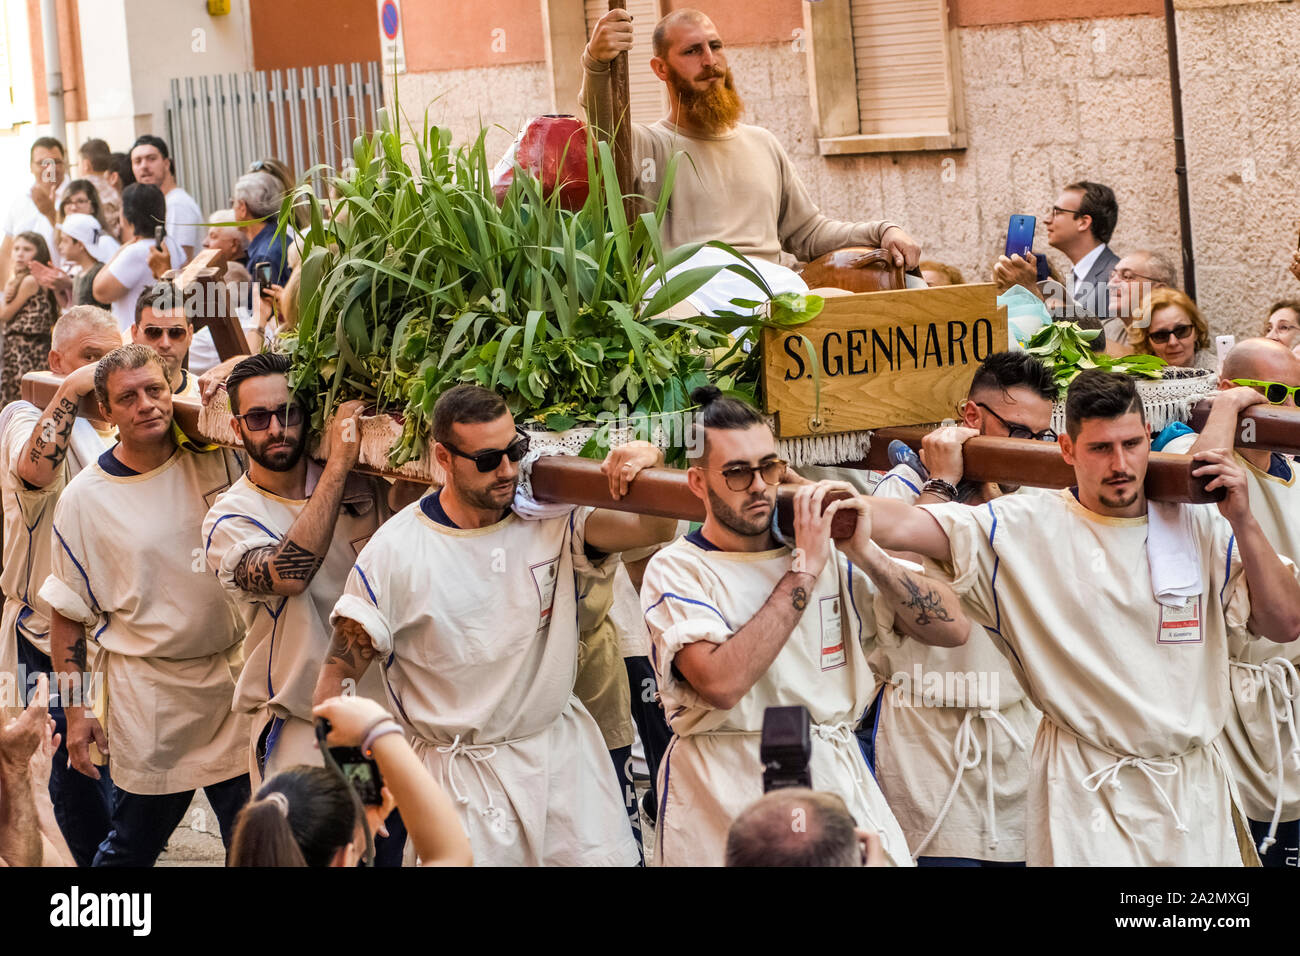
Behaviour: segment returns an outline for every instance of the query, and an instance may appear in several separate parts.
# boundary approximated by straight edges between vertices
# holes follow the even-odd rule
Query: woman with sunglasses
[[[1130,329],[1130,344],[1138,354],[1153,354],[1165,360],[1170,366],[1213,370],[1218,366],[1211,350],[1207,323],[1193,300],[1184,293],[1174,288],[1165,287],[1153,290],[1146,303],[1145,312],[1149,320],[1145,327],[1137,327],[1136,321]]]

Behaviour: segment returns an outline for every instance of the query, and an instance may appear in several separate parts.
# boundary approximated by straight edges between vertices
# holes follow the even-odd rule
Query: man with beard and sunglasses
[[[921,249],[901,227],[889,221],[842,222],[823,216],[805,188],[780,142],[767,129],[738,122],[744,109],[717,30],[707,16],[694,9],[679,9],[668,14],[655,26],[651,69],[668,87],[669,115],[650,125],[632,124],[632,151],[639,178],[633,189],[654,206],[671,157],[681,151],[687,155],[680,160],[662,236],[667,248],[705,240],[724,240],[746,256],[775,263],[783,251],[804,262],[848,245],[888,249],[898,267],[916,268]],[[633,46],[631,15],[618,8],[601,17],[583,54],[584,82],[581,98],[590,123],[599,130],[612,131],[619,120],[611,99],[610,62]]]
[[[131,329],[131,339],[136,344],[147,346],[158,354],[166,371],[173,394],[182,397],[196,397],[200,395],[198,376],[192,375],[184,365],[193,337],[192,321],[186,311],[181,294],[172,284],[160,282],[141,293],[136,304],[135,319]]]
[[[873,539],[883,547],[920,553],[951,581],[971,619],[984,626],[1043,716],[1030,755],[1026,858],[1029,866],[1114,865],[1254,866],[1258,860],[1219,738],[1233,709],[1229,662],[1232,651],[1256,639],[1269,654],[1300,636],[1300,588],[1293,563],[1279,558],[1251,510],[1246,473],[1226,448],[1197,451],[1190,473],[1226,495],[1215,508],[1147,500],[1144,489],[1151,444],[1143,406],[1131,376],[1092,369],[1080,373],[1069,386],[1061,449],[1079,484],[1054,495],[1005,495],[976,508],[956,503],[918,506],[871,498]]]
[[[795,501],[794,551],[775,536],[772,522],[778,485],[790,479],[770,428],[754,408],[711,387],[695,390],[691,399],[702,408],[695,427],[703,431],[687,477],[692,492],[705,503],[706,519],[701,528],[658,552],[648,564],[640,591],[662,703],[674,735],[659,767],[656,859],[663,865],[721,866],[731,821],[763,795],[759,739],[767,707],[803,705],[811,715],[813,738],[810,769],[813,789],[839,794],[860,826],[877,833],[891,865],[912,865],[907,841],[870,772],[853,730],[873,695],[874,681],[867,659],[872,643],[893,625],[924,643],[955,647],[965,644],[971,627],[950,587],[906,568],[873,545],[865,500],[855,495],[821,508],[828,491],[854,489],[840,482],[802,483]],[[831,544],[831,520],[839,510],[857,511],[854,537]]]
[[[618,554],[669,539],[677,529],[675,520],[594,508],[543,508],[524,499],[512,508],[528,443],[501,396],[475,385],[457,385],[439,397],[433,413],[433,452],[446,484],[400,512],[377,531],[360,555],[332,616],[334,636],[313,697],[318,703],[338,694],[344,680],[358,681],[377,657],[393,705],[424,762],[456,800],[478,865],[636,865],[639,854],[600,730],[573,692],[579,645],[578,576],[597,572]],[[603,466],[613,497],[622,496],[641,469],[662,465],[662,452],[646,442],[630,442],[611,451]]]
[[[220,586],[201,560],[201,524],[210,505],[243,471],[233,453],[211,446],[197,447],[173,422],[172,395],[161,360],[155,351],[133,343],[108,352],[96,365],[94,387],[103,418],[118,429],[119,442],[73,478],[61,494],[53,519],[52,569],[39,594],[52,610],[50,642],[52,660],[63,686],[78,688],[88,668],[96,678],[90,707],[66,706],[67,746],[71,766],[93,779],[99,779],[97,752],[110,765],[113,788],[111,828],[94,857],[94,866],[151,866],[190,806],[196,788],[202,787],[228,843],[236,815],[249,796],[247,716],[230,711],[243,628]]]
[[[327,432],[323,467],[306,455],[306,413],[288,388],[289,357],[267,353],[243,359],[225,379],[233,426],[249,459],[248,471],[216,500],[203,522],[202,541],[208,562],[245,621],[244,666],[234,693],[234,712],[253,715],[250,736],[250,773],[254,786],[283,769],[300,764],[322,765],[314,731],[311,696],[330,639],[329,616],[358,554],[388,514],[381,480],[351,473],[359,458],[358,401],[346,402],[337,410]],[[368,675],[354,692],[382,702],[383,689],[377,675]]]

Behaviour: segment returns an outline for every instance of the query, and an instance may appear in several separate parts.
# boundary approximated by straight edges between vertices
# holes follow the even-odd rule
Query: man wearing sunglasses
[[[306,455],[306,414],[288,387],[289,358],[269,352],[245,359],[233,369],[226,381],[234,428],[249,459],[248,472],[217,498],[203,522],[203,543],[208,564],[234,600],[247,626],[243,668],[235,696],[235,712],[252,714],[250,773],[254,782],[271,777],[280,769],[299,764],[321,765],[311,710],[311,695],[330,637],[328,618],[358,553],[386,516],[379,480],[351,474],[359,455],[358,402],[345,402],[334,414],[324,444],[328,453],[323,468]],[[376,680],[368,695],[382,700],[382,688]]]
[[[881,684],[881,693],[862,726],[870,732],[875,774],[921,866],[995,866],[1023,864],[1029,767],[1028,750],[1041,716],[983,627],[972,624],[969,640],[960,648],[933,647],[916,640],[879,641],[869,661]],[[1057,389],[1050,369],[1025,351],[993,353],[977,370],[961,412],[963,425],[943,427],[925,435],[919,457],[929,481],[906,464],[897,465],[876,487],[875,496],[924,505],[958,500],[974,508],[1018,488],[963,481],[963,443],[976,435],[1056,442],[1050,425]],[[928,675],[973,674],[977,682],[937,680],[938,693],[926,689]],[[993,699],[980,699],[980,686]]]
[[[813,788],[841,796],[860,827],[877,832],[891,865],[911,865],[907,842],[867,766],[853,730],[871,697],[874,684],[865,650],[888,626],[878,612],[921,640],[955,646],[965,641],[970,628],[950,588],[904,568],[870,544],[864,502],[843,482],[802,483],[795,504],[794,551],[775,536],[772,523],[778,486],[787,480],[787,464],[778,457],[773,432],[754,408],[708,387],[694,393],[703,440],[688,472],[689,487],[704,503],[707,518],[700,529],[659,551],[648,563],[641,592],[661,700],[674,735],[659,767],[656,859],[664,865],[721,865],[731,821],[763,795],[759,740],[767,707],[802,704],[810,713],[814,734],[810,765]],[[855,536],[832,544],[829,527],[836,512],[858,511]],[[846,490],[851,496],[822,509],[828,492]]]
[[[185,363],[193,336],[192,324],[184,306],[183,298],[177,289],[169,283],[159,283],[142,292],[137,300],[135,318],[131,331],[132,341],[136,344],[147,346],[158,354],[165,368],[173,394],[183,397],[194,397],[200,395],[198,377],[189,373]]]
[[[110,762],[114,789],[110,829],[93,860],[96,866],[151,866],[191,804],[195,788],[203,787],[228,843],[236,814],[248,798],[248,717],[230,711],[234,688],[231,665],[237,661],[244,630],[218,582],[202,562],[201,527],[209,506],[242,472],[234,454],[214,447],[200,448],[182,434],[173,422],[171,392],[160,357],[147,347],[127,344],[105,355],[96,366],[95,391],[104,418],[118,429],[119,442],[69,482],[54,513],[52,571],[39,592],[52,609],[51,656],[61,678],[79,687],[81,673],[94,669],[92,707],[67,706],[67,746],[72,767],[95,780],[103,757]]]
[[[1300,642],[1280,645],[1252,639],[1230,646],[1230,670],[1234,707],[1219,743],[1239,790],[1264,866],[1294,866],[1300,847],[1300,771],[1300,727],[1294,695],[1299,685],[1295,669],[1300,663]],[[1251,407],[1270,405],[1294,410],[1300,383],[1300,362],[1283,343],[1258,337],[1240,342],[1225,356],[1217,393],[1207,422],[1199,436],[1188,430],[1164,444],[1165,452],[1190,453],[1236,445],[1239,413]],[[1289,558],[1300,554],[1300,489],[1294,460],[1268,449],[1239,444],[1235,456],[1245,470],[1252,511],[1273,549]]]
[[[338,694],[344,680],[358,681],[377,657],[391,699],[424,762],[455,797],[479,865],[635,865],[640,857],[599,727],[573,693],[579,641],[577,575],[600,572],[620,552],[652,545],[673,536],[675,520],[588,508],[525,520],[511,508],[528,443],[501,397],[478,386],[460,384],[441,395],[433,412],[433,452],[446,484],[385,522],[363,549],[332,616],[335,632],[314,696],[318,702]],[[645,442],[633,442],[612,451],[604,465],[613,497],[620,497],[643,468],[662,465],[662,453]]]

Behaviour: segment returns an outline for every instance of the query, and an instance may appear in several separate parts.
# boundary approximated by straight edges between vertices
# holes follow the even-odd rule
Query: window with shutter
[[[653,56],[652,37],[654,26],[661,17],[659,0],[626,0],[626,8],[633,18],[634,44],[629,56],[630,109],[632,121],[643,124],[652,123],[663,117],[667,111],[666,91],[664,85],[650,69],[649,60]],[[608,0],[583,0],[588,37],[597,22],[609,9]]]
[[[966,147],[956,31],[950,26],[947,0],[826,0],[805,6],[811,96],[818,123],[820,153],[825,154],[957,149]]]

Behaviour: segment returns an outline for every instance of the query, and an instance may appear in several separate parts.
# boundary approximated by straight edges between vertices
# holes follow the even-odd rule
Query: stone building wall
[[[969,281],[984,281],[1004,243],[1007,218],[1017,212],[1039,218],[1038,248],[1046,248],[1042,217],[1064,184],[1082,178],[1106,183],[1116,190],[1121,212],[1112,245],[1120,253],[1145,246],[1181,261],[1168,60],[1163,18],[1138,15],[958,27],[968,147],[964,150],[820,157],[810,104],[807,58],[796,38],[729,47],[729,58],[747,106],[746,121],[769,127],[781,138],[808,187],[828,215],[840,218],[889,218],[904,224],[931,257],[956,266]],[[1212,0],[1185,0],[1196,7],[1178,12],[1198,297],[1215,332],[1256,332],[1269,301],[1300,290],[1284,269],[1296,244],[1296,201],[1300,183],[1300,4],[1268,1],[1219,6]],[[432,121],[450,126],[460,141],[489,124],[489,154],[500,155],[525,118],[551,110],[548,64],[533,62],[405,74],[397,88],[403,110],[417,124],[427,104]],[[1062,271],[1069,262],[1052,252]]]

